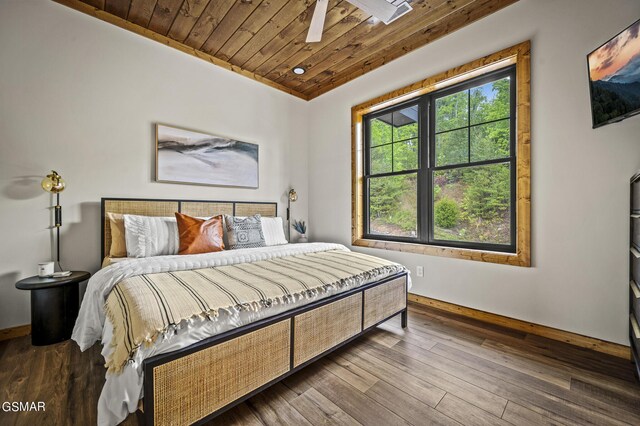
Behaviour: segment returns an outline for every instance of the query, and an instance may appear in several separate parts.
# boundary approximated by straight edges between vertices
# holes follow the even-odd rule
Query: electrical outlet
[[[423,266],[417,266],[416,269],[416,273],[417,277],[423,277],[424,275],[424,270]]]

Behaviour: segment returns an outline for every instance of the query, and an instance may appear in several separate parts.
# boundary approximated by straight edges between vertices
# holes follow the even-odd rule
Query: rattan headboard
[[[111,233],[109,221],[105,219],[107,213],[131,214],[151,216],[174,216],[175,211],[197,217],[207,217],[222,214],[245,216],[257,214],[268,217],[277,216],[277,203],[270,202],[221,201],[199,200],[162,199],[106,198],[101,198],[101,260],[109,253],[111,245]]]

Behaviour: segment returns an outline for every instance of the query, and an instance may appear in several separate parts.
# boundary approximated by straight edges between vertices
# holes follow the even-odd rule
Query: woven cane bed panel
[[[208,217],[227,214],[228,215],[233,215],[233,203],[207,202],[181,202],[181,213],[196,217]]]
[[[365,329],[406,308],[406,277],[400,277],[383,284],[364,291],[364,327]]]
[[[260,214],[261,216],[270,217],[276,216],[277,205],[274,203],[263,204],[261,203],[236,203],[235,216],[251,216],[256,214]]]
[[[317,308],[294,317],[294,368],[299,365],[328,350],[340,343],[357,334],[362,330],[361,324],[362,316],[362,297],[361,292],[321,307]]]
[[[154,368],[153,372],[154,388],[154,425],[187,425],[193,423],[287,372],[290,366],[290,320],[285,320],[225,342],[179,358]]]
[[[127,214],[149,216],[159,216],[163,217],[170,216],[174,216],[174,213],[178,211],[178,202],[166,201],[127,200],[105,200],[104,207],[105,214],[110,213]],[[108,254],[110,250],[111,242],[110,220],[104,220],[104,253]]]

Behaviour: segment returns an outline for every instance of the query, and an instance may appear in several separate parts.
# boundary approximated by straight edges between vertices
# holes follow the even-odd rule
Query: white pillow
[[[262,216],[261,219],[262,229],[265,240],[266,246],[271,246],[289,244],[284,234],[283,222],[281,217],[266,217]]]
[[[147,257],[178,254],[179,248],[179,238],[176,217],[158,217],[131,215],[124,214],[124,217],[127,257],[143,258]]]

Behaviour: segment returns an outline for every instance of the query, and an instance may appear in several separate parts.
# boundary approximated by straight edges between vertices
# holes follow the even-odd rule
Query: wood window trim
[[[531,266],[530,171],[530,56],[531,44],[529,40],[438,74],[352,107],[352,245],[357,246],[455,258],[526,267]],[[363,200],[364,152],[363,117],[367,114],[401,103],[413,98],[463,82],[480,75],[512,65],[516,64],[516,170],[516,253],[506,253],[401,242],[396,242],[367,239],[363,238],[364,209]]]

